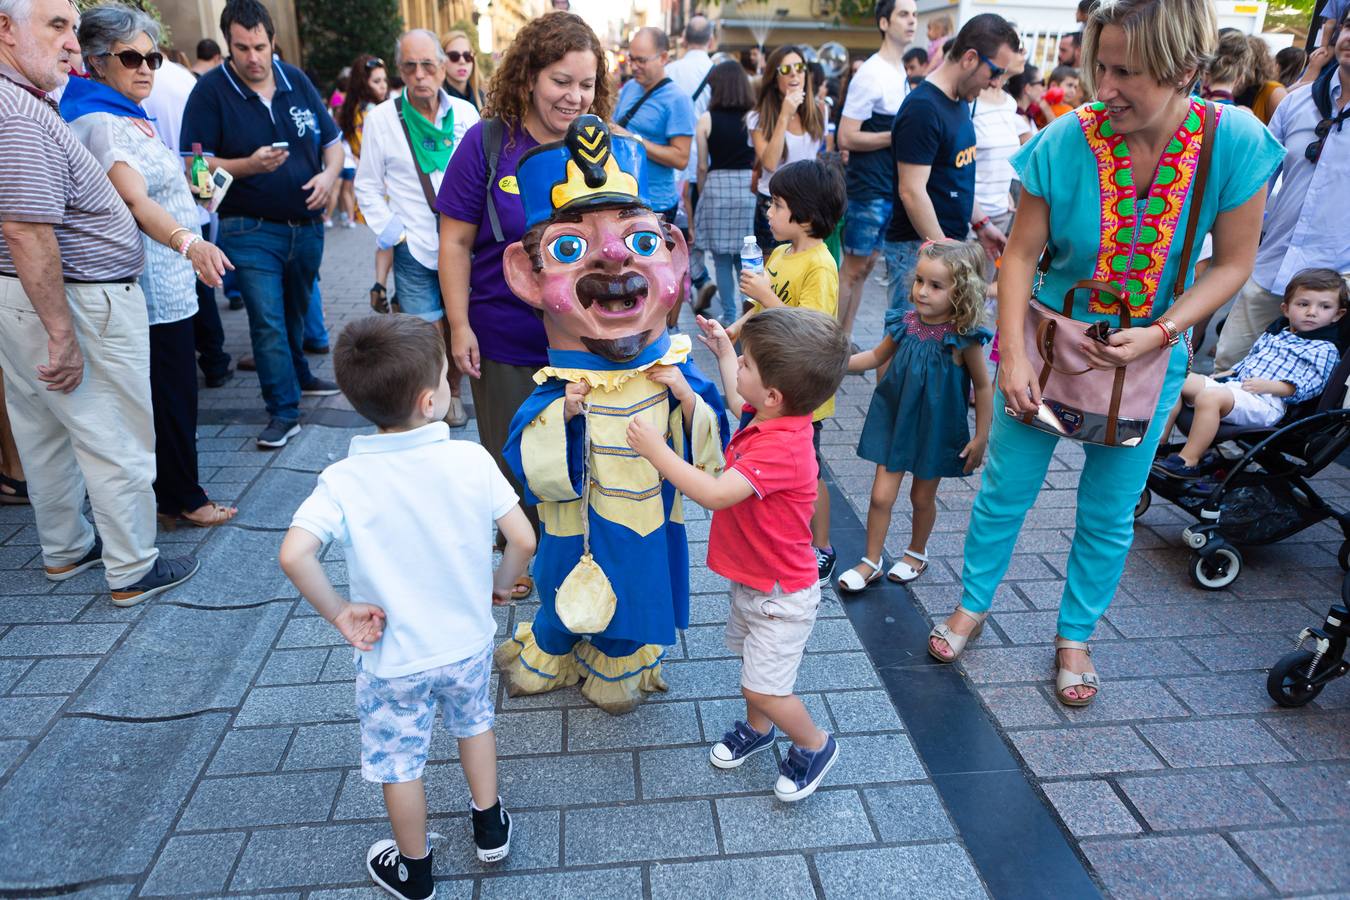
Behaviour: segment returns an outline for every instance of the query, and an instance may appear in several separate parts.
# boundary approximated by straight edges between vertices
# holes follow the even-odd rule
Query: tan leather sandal
[[[1091,656],[1090,646],[1085,642],[1069,640],[1057,636],[1055,641],[1056,697],[1062,704],[1072,707],[1085,707],[1094,701],[1100,692],[1100,682],[1096,672],[1073,672],[1059,664],[1059,650],[1066,649],[1080,650]],[[1089,687],[1094,689],[1093,694],[1086,698],[1070,698],[1066,694],[1067,689],[1076,687]]]
[[[929,655],[943,663],[951,663],[957,660],[969,642],[978,637],[982,630],[984,622],[989,612],[977,613],[958,605],[956,611],[973,620],[976,624],[969,635],[962,635],[954,632],[943,622],[936,624],[931,631],[926,642]],[[944,640],[953,653],[950,657],[944,657],[933,649],[933,639]]]

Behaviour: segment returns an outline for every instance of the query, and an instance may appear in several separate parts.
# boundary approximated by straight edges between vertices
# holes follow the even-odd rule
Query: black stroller
[[[1344,539],[1337,555],[1341,568],[1350,570],[1350,514],[1332,507],[1307,482],[1350,447],[1350,409],[1342,408],[1350,375],[1350,356],[1344,343],[1337,341],[1343,355],[1323,395],[1291,407],[1282,421],[1273,428],[1244,428],[1222,424],[1215,442],[1232,442],[1243,451],[1239,458],[1220,458],[1202,480],[1184,480],[1154,468],[1135,510],[1136,519],[1148,509],[1155,493],[1193,515],[1199,523],[1183,529],[1182,539],[1194,552],[1189,570],[1195,585],[1208,590],[1221,590],[1232,584],[1241,573],[1242,561],[1239,545],[1272,544],[1325,520],[1334,519],[1340,525]],[[1184,431],[1189,429],[1191,410],[1184,407],[1177,424]],[[1159,448],[1159,459],[1180,449],[1182,444],[1165,444]],[[1274,329],[1288,324],[1283,318],[1270,328]]]

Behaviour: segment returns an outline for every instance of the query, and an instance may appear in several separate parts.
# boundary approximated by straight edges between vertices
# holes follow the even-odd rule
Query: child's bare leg
[[[470,738],[459,739],[458,744],[461,762],[475,807],[480,810],[488,810],[498,802],[497,762],[494,731],[490,729]]]
[[[1178,400],[1170,412],[1165,428],[1162,434],[1161,442],[1165,444],[1172,434],[1176,421],[1185,402],[1193,403],[1200,393],[1204,390],[1207,383],[1205,376],[1191,373],[1184,380]]]
[[[827,486],[822,477],[818,482],[818,493],[811,524],[814,546],[823,550],[831,548],[830,535],[830,498]]]
[[[871,491],[867,520],[866,557],[880,563],[884,548],[885,539],[888,532],[892,513],[905,472],[889,472],[882,466],[878,465]],[[867,565],[861,563],[853,568],[866,579],[874,573]]]
[[[800,698],[795,695],[779,696],[758,693],[742,687],[742,691],[747,703],[747,720],[749,725],[763,735],[771,725],[776,726],[791,738],[799,748],[814,751],[825,745],[826,736],[815,724]]]
[[[936,519],[936,494],[941,478],[916,479],[911,482],[912,527],[909,548],[919,552],[925,552],[928,540],[931,535]],[[907,554],[904,558],[909,564],[917,569],[923,563]]]
[[[397,783],[387,783],[383,785],[384,799],[400,855],[410,859],[421,859],[427,855],[427,840],[426,827],[427,807],[423,781],[419,778],[413,781]]]
[[[1234,402],[1232,393],[1226,388],[1206,388],[1194,399],[1194,414],[1186,443],[1179,453],[1183,461],[1189,466],[1196,466],[1205,452],[1211,446],[1219,428],[1221,418],[1233,408]]]

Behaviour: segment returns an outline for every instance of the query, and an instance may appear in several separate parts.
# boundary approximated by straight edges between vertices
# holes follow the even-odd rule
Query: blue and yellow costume
[[[513,694],[539,693],[586,680],[581,691],[596,705],[612,713],[628,711],[649,691],[666,689],[660,673],[665,649],[689,623],[689,563],[681,494],[626,443],[628,423],[638,417],[666,432],[672,448],[688,462],[714,473],[721,472],[728,428],[719,391],[689,361],[690,338],[663,331],[631,360],[619,362],[582,350],[549,349],[550,364],[534,376],[539,385],[514,416],[503,454],[525,488],[525,502],[538,506],[542,533],[533,571],[541,605],[533,624],[521,624],[495,655]],[[615,152],[594,169],[602,174],[578,194],[574,174],[576,147],[554,144],[522,162],[518,176],[530,226],[548,220],[556,211],[643,205],[640,195],[642,152],[625,146],[629,141],[614,138]],[[585,542],[617,599],[612,617],[598,634],[570,632],[557,608],[558,589],[582,558]],[[689,423],[665,386],[647,378],[645,372],[657,364],[679,368],[696,396]],[[564,421],[565,386],[580,382],[588,384],[587,411]],[[559,189],[565,181],[572,183],[572,193]],[[589,479],[589,497],[583,501],[583,490]],[[583,540],[583,514],[589,531]]]

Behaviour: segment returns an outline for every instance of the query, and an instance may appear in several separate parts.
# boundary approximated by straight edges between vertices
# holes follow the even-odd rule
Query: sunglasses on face
[[[1305,148],[1305,158],[1314,165],[1318,162],[1326,140],[1333,126],[1337,126],[1338,131],[1346,116],[1346,112],[1342,112],[1336,119],[1326,118],[1320,121],[1314,130],[1315,140]]]
[[[977,51],[980,61],[989,67],[991,78],[996,79],[1001,77],[1007,72],[1006,68],[998,66],[988,57]]]
[[[152,72],[159,69],[164,61],[164,56],[157,50],[145,55],[133,50],[129,49],[114,53],[108,52],[99,55],[103,57],[116,57],[126,69],[133,70],[139,69],[144,62]]]
[[[378,58],[370,58],[365,63],[365,69],[369,71],[378,68],[382,68],[386,66],[383,60]]]
[[[445,54],[448,61],[452,63],[458,63],[462,62],[468,64],[474,63],[474,56],[472,52],[466,51],[446,51]]]
[[[794,73],[799,74],[806,70],[806,64],[803,62],[789,64],[785,63],[778,66],[776,72],[781,75],[786,76]]]
[[[400,64],[399,68],[401,73],[406,76],[410,76],[420,70],[429,74],[435,74],[440,68],[440,64],[435,61],[420,60],[418,61],[405,61]]]

